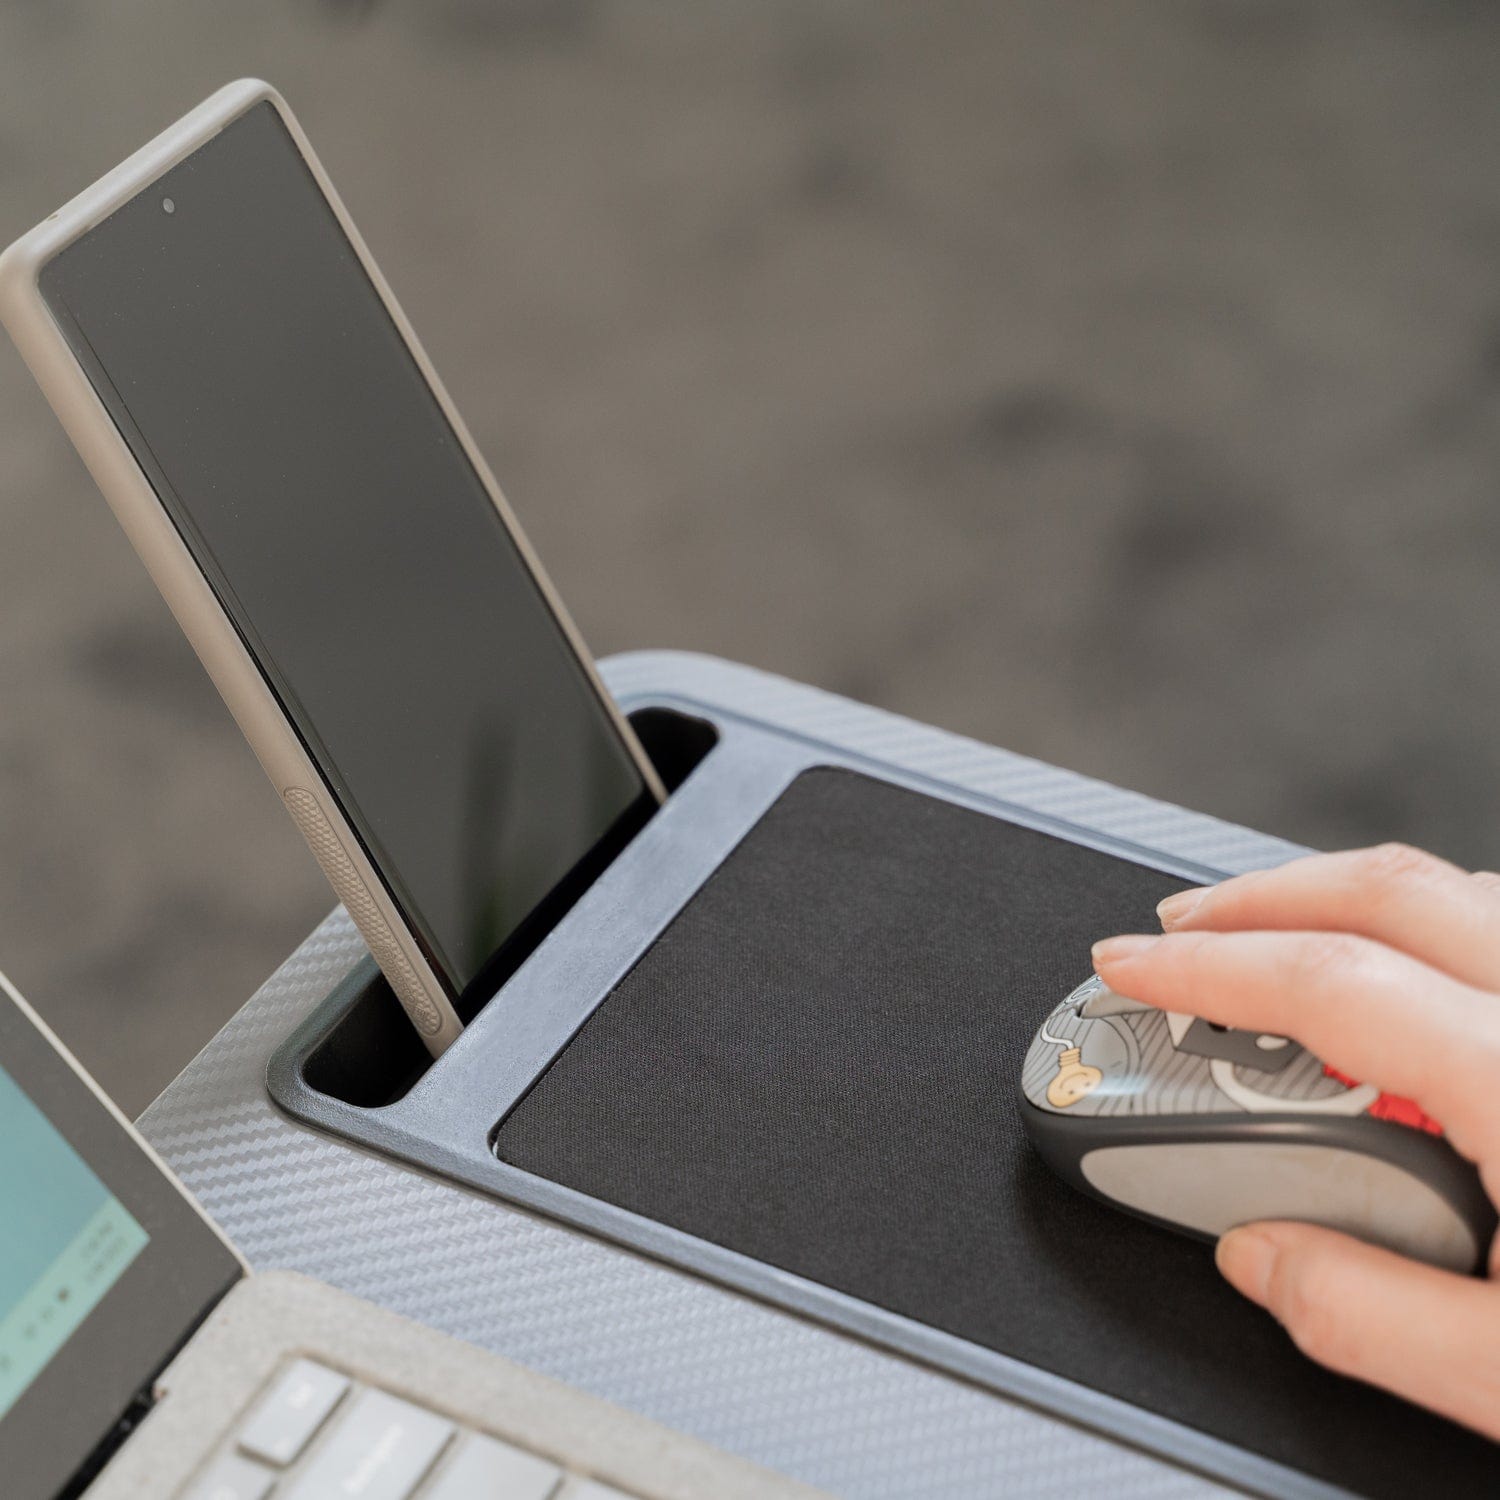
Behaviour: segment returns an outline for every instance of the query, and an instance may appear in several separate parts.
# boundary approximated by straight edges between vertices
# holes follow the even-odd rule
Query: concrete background
[[[228,77],[255,72],[278,82],[300,114],[596,652],[660,644],[722,653],[1277,833],[1325,846],[1402,836],[1474,865],[1500,862],[1500,630],[1496,630],[1500,449],[1500,15],[1490,5],[1243,0],[1135,5],[611,0],[391,0],[387,3],[11,0],[0,4],[0,241],[20,233]],[[9,345],[0,367],[0,961],[131,1111],[142,1106],[332,902],[319,874]]]

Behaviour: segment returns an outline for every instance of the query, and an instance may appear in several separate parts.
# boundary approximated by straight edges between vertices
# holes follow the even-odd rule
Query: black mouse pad
[[[1030,1151],[1017,1111],[1017,1077],[1032,1033],[1049,1008],[1088,973],[1090,942],[1112,932],[1154,929],[1154,904],[1183,883],[1141,866],[855,773],[823,768],[802,774],[734,851],[501,1125],[495,1146],[502,1161],[1121,1399],[1372,1498],[1500,1493],[1500,1449],[1397,1400],[1314,1367],[1270,1320],[1219,1280],[1207,1247],[1112,1211],[1060,1184]]]

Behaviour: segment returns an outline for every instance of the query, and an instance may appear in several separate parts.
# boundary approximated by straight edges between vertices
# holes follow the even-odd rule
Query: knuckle
[[[1221,940],[1220,935],[1210,930],[1192,930],[1169,933],[1162,940],[1163,947],[1181,969],[1191,976],[1196,974],[1212,961],[1214,950]]]
[[[1301,935],[1292,942],[1286,961],[1287,977],[1292,986],[1300,987],[1321,985],[1330,979],[1344,980],[1364,967],[1368,959],[1369,945],[1366,941],[1346,934],[1326,932]]]
[[[1357,877],[1361,885],[1377,890],[1405,887],[1434,878],[1445,872],[1448,867],[1436,856],[1402,842],[1393,840],[1362,851],[1357,860]]]
[[[1295,1345],[1307,1357],[1328,1368],[1343,1373],[1351,1372],[1356,1366],[1353,1337],[1327,1307],[1308,1303],[1299,1308],[1299,1318],[1287,1320],[1286,1326]]]
[[[1332,1369],[1347,1371],[1357,1366],[1358,1334],[1348,1319],[1340,1316],[1332,1280],[1325,1266],[1318,1259],[1283,1256],[1268,1290],[1271,1306],[1297,1347],[1310,1358]]]

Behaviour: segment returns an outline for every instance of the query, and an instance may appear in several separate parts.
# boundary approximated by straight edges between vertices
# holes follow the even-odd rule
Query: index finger
[[[1500,1143],[1500,1108],[1490,1102],[1500,1061],[1500,1002],[1384,945],[1340,934],[1206,931],[1111,939],[1095,946],[1095,970],[1115,993],[1164,1009],[1192,1014],[1214,1023],[1293,1037],[1324,1062],[1349,1075],[1411,1099],[1442,1124],[1455,1147],[1471,1157]]]

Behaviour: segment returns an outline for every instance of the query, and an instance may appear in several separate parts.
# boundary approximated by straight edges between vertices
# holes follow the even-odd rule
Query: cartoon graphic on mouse
[[[1215,1239],[1233,1225],[1265,1219],[1292,1219],[1335,1228],[1435,1265],[1468,1272],[1479,1266],[1496,1228],[1496,1214],[1473,1167],[1449,1146],[1439,1125],[1411,1102],[1341,1075],[1288,1038],[1227,1028],[1123,998],[1092,975],[1049,1014],[1028,1050],[1021,1076],[1022,1116],[1033,1144],[1048,1165],[1070,1184],[1118,1208],[1196,1237]]]

